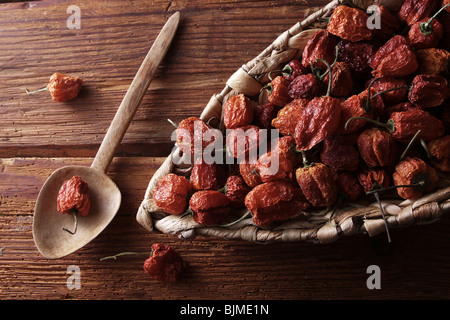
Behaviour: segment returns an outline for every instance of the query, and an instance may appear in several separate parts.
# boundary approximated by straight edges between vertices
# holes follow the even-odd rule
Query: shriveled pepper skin
[[[268,98],[269,102],[282,107],[289,103],[292,99],[289,94],[289,89],[290,81],[286,80],[283,76],[277,76],[271,81],[270,86]]]
[[[443,76],[437,75],[426,75],[418,75],[413,79],[412,83],[412,87],[408,96],[410,102],[419,105],[424,108],[429,108],[439,106],[445,102],[450,96],[450,90],[448,86],[448,81]]]
[[[370,72],[371,68],[369,63],[370,59],[377,51],[377,47],[369,41],[352,42],[345,40],[341,40],[338,44],[338,61],[345,62],[349,67],[356,78],[364,78],[367,73]]]
[[[399,196],[405,199],[416,199],[429,192],[435,188],[436,184],[439,179],[436,170],[418,158],[414,158],[408,157],[398,163],[393,174],[393,181],[396,186],[403,185],[412,185],[423,181],[423,184],[415,187],[402,187],[396,189]]]
[[[50,78],[47,88],[51,95],[53,101],[62,102],[70,100],[78,96],[81,89],[83,83],[82,79],[59,73],[54,73]]]
[[[339,99],[327,96],[315,98],[310,101],[306,107],[302,111],[301,117],[295,129],[295,137],[297,145],[297,149],[300,151],[305,151],[309,150],[319,143],[325,138],[334,134],[340,125],[341,117],[341,104]]]
[[[335,48],[337,44],[338,38],[333,35],[325,30],[321,30],[314,34],[308,41],[306,45],[302,54],[302,65],[306,68],[310,69],[312,64],[317,67],[322,67],[320,68],[326,69],[326,65],[320,61],[315,61],[318,59],[322,59],[326,61],[330,64],[335,60],[336,54],[336,50]]]
[[[257,156],[258,147],[260,143],[260,134],[259,127],[255,125],[248,125],[246,126],[230,130],[226,138],[226,145],[229,151],[233,156],[235,158],[243,159],[247,159],[253,155]]]
[[[386,170],[382,168],[367,168],[369,169],[364,169],[359,172],[358,176],[358,180],[364,191],[364,192],[368,192],[374,190],[387,187],[390,185],[391,181],[390,177]]]
[[[392,133],[393,138],[401,143],[408,144],[417,132],[421,129],[421,132],[418,137],[426,142],[442,136],[445,130],[443,123],[438,119],[427,112],[418,108],[412,110],[392,113],[390,120],[394,123],[395,129]]]
[[[202,225],[213,225],[221,223],[225,219],[227,218],[230,212],[230,201],[226,195],[218,191],[212,190],[204,190],[195,192],[190,199],[189,204],[190,208],[193,212],[192,216],[194,221]]]
[[[200,154],[204,149],[204,148],[214,141],[204,141],[203,137],[206,131],[210,129],[210,128],[204,121],[197,117],[189,117],[182,120],[175,131],[176,135],[176,144],[180,149],[184,153],[191,153],[192,155],[196,153]]]
[[[375,77],[391,76],[394,77],[402,77],[410,75],[418,69],[419,65],[415,54],[410,47],[406,38],[400,35],[397,35],[388,40],[370,59],[370,65],[373,69],[372,74]]]
[[[293,164],[288,154],[280,152],[277,150],[272,150],[262,155],[258,160],[255,167],[256,171],[262,182],[267,182],[279,180],[293,180],[294,174]]]
[[[331,95],[335,97],[345,97],[351,94],[354,86],[354,82],[351,70],[348,64],[344,62],[337,62],[333,68],[332,77],[332,84]],[[328,84],[329,78],[329,73],[323,80],[325,86],[329,85]]]
[[[294,99],[294,100],[281,109],[277,114],[276,118],[272,119],[272,126],[277,129],[281,135],[290,135],[294,136],[295,132],[295,128],[301,117],[303,110],[307,105],[310,101],[307,99]]]
[[[344,196],[348,201],[355,201],[361,196],[363,191],[362,187],[359,183],[354,173],[347,172],[343,172],[338,175],[336,182],[340,194]]]
[[[255,107],[254,112],[254,119],[255,123],[259,128],[268,130],[273,128],[272,126],[272,122],[275,117],[276,119],[277,113],[283,108],[272,103],[266,103],[268,104],[259,105]]]
[[[338,191],[337,186],[331,171],[325,164],[319,163],[314,163],[313,165],[299,168],[296,171],[296,179],[306,199],[311,203],[313,207],[330,207],[337,199]]]
[[[143,268],[146,273],[152,278],[158,281],[173,282],[177,281],[181,273],[186,269],[186,265],[184,261],[180,255],[171,247],[160,243],[152,244],[152,253],[149,258],[145,260]]]
[[[194,191],[205,190],[217,190],[223,187],[226,181],[227,177],[227,173],[226,168],[224,164],[212,163],[211,164],[207,163],[203,160],[198,160],[194,165],[192,169],[190,179]]]
[[[187,209],[189,197],[192,192],[192,186],[190,182],[187,178],[170,173],[159,179],[157,184],[153,191],[152,191],[155,204],[165,212],[170,214],[177,215],[182,214]]]
[[[420,28],[422,23],[426,23],[430,18],[426,18],[413,24],[410,29],[408,33],[408,39],[411,47],[417,50],[428,48],[433,48],[437,47],[444,34],[444,30],[442,25],[437,19],[433,19],[430,25],[431,30],[429,34],[427,33],[424,34]]]
[[[396,142],[388,132],[374,128],[366,130],[360,134],[357,141],[359,153],[361,157],[369,168],[382,167],[387,167],[393,165],[397,159],[398,153],[398,147]]]
[[[280,180],[279,181],[269,182],[259,185],[250,191],[245,198],[245,205],[253,214],[253,220],[256,225],[263,227],[268,227],[274,222],[287,220],[299,214],[310,206],[304,197],[301,190],[292,183]]]
[[[419,68],[417,72],[418,74],[439,75],[445,73],[447,69],[450,62],[450,53],[446,50],[438,48],[429,48],[425,49],[419,50],[415,53],[419,62]]]
[[[247,186],[247,185],[241,176],[237,175],[230,175],[227,180],[225,190],[225,194],[230,201],[230,205],[233,207],[240,208],[245,207],[245,199],[246,195],[250,192],[251,188]]]
[[[354,146],[352,142],[347,139],[347,136],[332,136],[324,140],[322,150],[320,156],[321,162],[328,166],[337,170],[355,172],[353,171],[357,171],[359,164],[359,154],[357,150]]]
[[[372,39],[373,35],[372,30],[367,27],[368,15],[362,10],[343,5],[341,5],[334,9],[327,27],[327,31],[336,36],[340,38],[354,42],[368,40]]]
[[[430,141],[427,146],[429,152],[431,156],[431,165],[438,170],[446,173],[450,172],[450,136],[447,135],[440,138]]]
[[[412,26],[415,23],[427,17],[431,17],[438,7],[440,1],[432,0],[406,0],[403,4],[398,14],[398,16],[402,22],[406,22],[408,26]]]
[[[287,69],[288,70],[282,72],[283,77],[287,80],[291,81],[297,77],[297,76],[308,73],[309,67],[308,69],[303,66],[299,60],[294,59],[294,60],[289,61],[289,62],[283,69],[283,70]]]
[[[256,170],[256,160],[253,162],[247,159],[244,159],[239,162],[239,171],[244,180],[248,186],[252,188],[262,183],[261,179],[257,173]]]
[[[250,99],[243,94],[239,94],[231,97],[226,101],[223,107],[223,120],[224,124],[227,129],[233,129],[251,124],[253,117],[253,107]]]
[[[288,91],[289,96],[293,99],[311,99],[318,96],[323,92],[322,83],[317,80],[313,74],[309,73],[310,74],[301,75],[297,77],[289,84]]]
[[[386,77],[382,77],[373,82],[372,87],[378,92],[380,92],[398,88],[402,88],[396,90],[382,93],[381,96],[385,104],[397,104],[407,100],[408,88],[408,84],[405,78]]]
[[[65,181],[61,187],[58,194],[57,199],[57,211],[63,214],[70,213],[71,210],[75,210],[79,216],[84,216],[88,215],[91,206],[90,195],[88,184],[84,181],[79,176],[75,176],[70,179]]]

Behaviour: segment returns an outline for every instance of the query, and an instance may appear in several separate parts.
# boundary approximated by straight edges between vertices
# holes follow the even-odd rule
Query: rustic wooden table
[[[339,240],[331,244],[291,243],[256,244],[240,241],[199,238],[190,240],[149,232],[136,222],[136,213],[150,178],[172,148],[171,136],[172,128],[166,119],[177,121],[192,115],[199,115],[213,93],[220,91],[228,78],[237,68],[257,55],[281,33],[318,8],[326,4],[327,0],[293,1],[195,1],[79,0],[75,1],[44,0],[0,4],[0,300],[45,299],[77,299],[104,300],[115,299],[232,300],[389,299],[450,299],[450,257],[449,216],[431,225],[392,230],[393,250],[389,254],[375,248],[385,235],[373,238],[363,235]],[[123,96],[148,49],[167,18],[175,11],[181,11],[181,24],[172,46],[126,134],[109,171],[110,176],[122,191],[123,201],[119,213],[112,222],[97,238],[77,252],[58,260],[46,260],[36,249],[31,233],[35,200],[44,181],[55,169],[68,164],[90,165]],[[100,261],[100,258],[124,251],[148,251],[155,242],[171,245],[184,257],[189,267],[178,283],[171,284],[154,281],[143,270],[143,256]],[[28,96],[24,90],[44,87],[54,71],[77,75],[84,79],[85,87],[78,99],[65,103],[52,102],[47,91]],[[67,21],[72,13],[67,11],[69,5],[79,6],[81,15],[80,29],[68,29]],[[81,287],[70,286],[73,266],[79,270]],[[370,288],[371,276],[380,275],[380,288]],[[380,267],[374,275],[371,266]]]

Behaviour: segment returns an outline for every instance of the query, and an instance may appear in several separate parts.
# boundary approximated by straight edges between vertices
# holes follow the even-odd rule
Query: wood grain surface
[[[173,129],[166,119],[178,121],[185,117],[199,114],[212,95],[222,89],[227,79],[240,66],[258,54],[281,33],[313,11],[326,4],[327,0],[293,1],[187,1],[133,1],[41,0],[43,1],[0,3],[0,300],[50,299],[97,300],[127,299],[150,300],[241,300],[450,299],[450,257],[449,216],[431,225],[392,230],[393,248],[384,250],[385,235],[372,238],[362,235],[339,240],[333,244],[291,243],[255,244],[242,241],[202,238],[182,240],[172,236],[148,232],[137,223],[135,217],[149,180],[171,149],[170,137]],[[32,227],[35,200],[44,181],[55,169],[69,164],[89,166],[133,77],[164,22],[174,11],[181,11],[181,23],[171,48],[153,81],[107,173],[122,191],[123,200],[119,213],[103,233],[82,249],[62,259],[48,260],[41,256],[34,245]],[[180,280],[173,284],[154,281],[143,271],[143,257],[139,256],[100,261],[103,257],[126,251],[148,252],[155,241],[171,245],[183,256],[189,267]],[[76,75],[84,79],[85,85],[78,99],[64,103],[52,102],[47,91],[27,96],[25,89],[37,89],[46,85],[51,74],[56,71]],[[69,30],[66,25],[68,6],[74,4],[81,8],[81,29]],[[79,266],[81,273],[81,288],[71,290],[67,285],[69,266]],[[381,289],[369,289],[366,283],[370,275],[367,271],[373,264],[381,270]]]

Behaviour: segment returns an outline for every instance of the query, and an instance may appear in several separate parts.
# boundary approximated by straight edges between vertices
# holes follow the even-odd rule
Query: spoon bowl
[[[123,99],[95,157],[91,167],[75,166],[66,166],[57,170],[50,175],[41,189],[36,202],[33,223],[33,235],[36,247],[43,256],[49,259],[57,259],[72,253],[87,244],[106,228],[118,211],[121,203],[121,192],[114,182],[108,177],[106,173],[116,151],[142,100],[152,80],[172,41],[179,23],[179,12],[175,12],[168,20],[157,37],[141,65]],[[63,228],[72,229],[73,221],[73,216],[69,214],[62,214],[57,211],[57,197],[60,189],[64,182],[77,175],[89,185],[91,205],[88,215],[78,217],[78,227],[75,234],[64,231]]]
[[[65,256],[79,249],[88,243],[99,234],[112,220],[119,209],[121,202],[121,192],[114,182],[105,174],[91,167],[75,166],[67,166],[59,169],[52,173],[44,184],[37,199],[35,210],[35,216],[33,228],[33,235],[38,249],[45,258],[53,259]],[[77,232],[73,235],[63,230],[63,226],[71,230],[74,222],[71,214],[62,214],[57,211],[56,201],[60,187],[67,180],[74,176],[80,176],[88,185],[90,193],[91,207],[88,215],[78,219],[78,225]]]

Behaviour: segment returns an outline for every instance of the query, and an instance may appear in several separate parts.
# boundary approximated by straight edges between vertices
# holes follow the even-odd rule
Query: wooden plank
[[[114,158],[109,174],[123,192],[123,204],[116,218],[97,238],[80,250],[62,259],[48,261],[40,255],[34,245],[32,234],[32,211],[34,202],[41,185],[52,171],[67,164],[90,165],[92,158],[23,158],[1,159],[0,166],[0,246],[3,250],[0,256],[0,299],[174,299],[178,300],[205,299],[261,299],[274,300],[319,299],[393,299],[450,298],[448,291],[450,284],[448,273],[450,242],[448,235],[450,220],[447,216],[441,221],[432,225],[391,230],[395,246],[392,254],[383,256],[374,251],[374,244],[386,240],[384,235],[372,239],[363,234],[325,245],[309,243],[275,243],[262,245],[248,242],[199,237],[191,240],[181,240],[174,236],[148,232],[136,222],[135,215],[146,188],[149,178],[162,162],[164,158]],[[145,274],[142,268],[145,257],[140,256],[101,261],[100,258],[125,251],[147,252],[154,242],[166,243],[176,248],[190,266],[178,283],[170,284],[154,281]],[[368,276],[367,269],[372,264],[381,268],[381,290],[369,290],[366,283]],[[67,286],[67,268],[74,265],[81,269],[81,290],[70,290]]]
[[[306,14],[327,3],[326,0],[292,2],[274,1],[208,1],[194,2],[186,0],[178,1],[132,1],[123,6],[123,1],[76,1],[81,11],[81,29],[68,30],[66,26],[68,3],[54,0],[4,4],[0,6],[0,67],[0,156],[9,157],[28,155],[39,146],[44,145],[53,150],[58,150],[57,146],[62,146],[60,156],[69,145],[73,148],[100,144],[123,96],[151,44],[168,16],[175,11],[182,12],[180,28],[169,53],[149,89],[149,93],[144,99],[123,141],[124,145],[147,144],[168,145],[173,128],[165,119],[170,118],[176,121],[188,116],[199,115],[213,94],[221,91],[228,77],[242,65],[256,56],[281,33],[304,18]],[[46,85],[51,74],[55,71],[77,75],[84,79],[85,85],[79,97],[71,102],[58,103],[52,102],[47,91],[30,96],[25,93],[25,89],[37,89]]]

